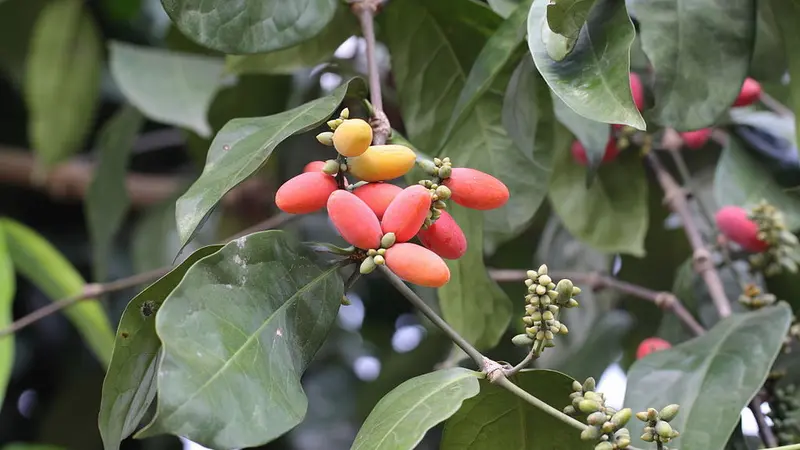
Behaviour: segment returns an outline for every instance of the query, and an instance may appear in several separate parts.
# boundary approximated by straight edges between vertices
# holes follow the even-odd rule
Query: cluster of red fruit
[[[284,183],[277,191],[275,202],[282,211],[293,214],[306,214],[326,208],[332,223],[344,240],[361,251],[361,273],[367,273],[384,264],[401,279],[426,287],[440,287],[449,281],[450,272],[442,258],[457,259],[466,252],[467,242],[464,233],[452,217],[445,210],[448,198],[462,206],[483,210],[498,208],[507,202],[510,193],[503,183],[488,174],[469,168],[452,168],[448,157],[421,164],[434,178],[403,189],[387,181],[403,176],[414,166],[416,155],[410,148],[400,145],[372,145],[372,129],[365,120],[348,118],[350,112],[345,108],[339,118],[328,122],[333,132],[322,133],[316,137],[324,144],[333,146],[339,154],[336,160],[310,162],[302,173]],[[363,181],[351,185],[345,177],[345,172]],[[416,235],[422,246],[410,242]]]
[[[758,101],[761,96],[762,88],[756,80],[748,77],[744,82],[737,97],[732,106],[737,107],[748,106]],[[686,147],[694,150],[702,148],[710,138],[712,131],[710,127],[697,130],[679,133]],[[642,111],[645,106],[644,88],[640,77],[635,73],[630,73],[629,77],[633,100],[638,110]],[[606,147],[602,162],[606,163],[616,159],[621,150],[618,146],[617,141],[612,132]],[[571,150],[574,160],[582,165],[587,165],[586,148],[576,139],[571,146]],[[621,129],[623,125],[614,124],[611,129],[616,130]]]
[[[746,209],[736,206],[727,206],[722,208],[716,213],[715,218],[716,224],[721,233],[731,241],[735,242],[745,250],[754,253],[764,252],[769,248],[769,244],[759,238],[759,228],[758,224],[750,219]]]

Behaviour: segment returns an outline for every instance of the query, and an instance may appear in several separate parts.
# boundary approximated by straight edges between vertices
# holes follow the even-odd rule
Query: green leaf
[[[713,125],[731,106],[738,94],[748,71],[755,40],[756,16],[756,2],[752,0],[733,0],[722,3],[712,0],[633,0],[630,9],[639,22],[643,49],[655,69],[655,114],[661,124],[681,131],[694,130]]]
[[[171,271],[142,291],[129,302],[120,320],[111,359],[103,385],[98,423],[105,450],[118,450],[120,441],[133,433],[146,413],[156,394],[156,375],[161,346],[155,327],[155,313],[183,278],[189,268],[201,259],[218,251],[223,245],[213,245],[199,249]]]
[[[780,34],[786,59],[788,63],[789,74],[790,100],[789,108],[795,112],[795,127],[797,135],[796,142],[800,142],[800,56],[796,51],[800,46],[800,34],[797,29],[797,25],[800,21],[800,0],[787,0],[781,1],[771,0],[763,3],[771,10]]]
[[[636,411],[642,411],[649,407],[659,408],[674,403],[681,404],[680,413],[669,423],[681,433],[678,443],[681,450],[722,450],[738,422],[741,410],[761,388],[781,347],[792,318],[791,310],[784,302],[755,312],[733,315],[723,320],[705,335],[691,340],[670,349],[652,354],[636,362],[629,371],[625,405]],[[633,437],[641,434],[642,422],[634,421],[629,423]]]
[[[290,2],[279,0],[162,0],[163,7],[180,31],[194,41],[206,47],[226,53],[237,54],[267,52],[291,47],[312,38],[321,32],[333,17],[337,4],[337,0],[294,0]]]
[[[578,39],[581,29],[588,19],[590,11],[596,0],[556,0],[547,4],[546,17],[549,28],[555,33],[559,34],[567,38],[568,46],[573,45]]]
[[[453,217],[463,230],[469,244],[466,254],[457,260],[446,261],[451,273],[451,280],[438,290],[440,308],[444,319],[468,341],[480,349],[490,349],[496,345],[505,332],[510,322],[512,304],[505,292],[489,277],[484,265],[482,247],[483,235],[482,212],[454,205],[451,211]]]
[[[440,450],[492,450],[498,448],[513,450],[583,450],[593,448],[594,444],[583,442],[580,438],[580,431],[554,418],[505,389],[481,379],[479,394],[464,402],[463,406],[445,424]],[[559,372],[548,370],[525,370],[510,378],[514,383],[529,393],[559,410],[568,404],[573,379]]]
[[[59,251],[32,229],[20,223],[4,217],[0,223],[6,234],[8,248],[13,262],[17,270],[54,301],[82,294],[84,290],[85,282],[79,273]],[[62,310],[68,319],[72,322],[104,368],[109,364],[114,338],[114,333],[104,310],[98,300],[86,299]]]
[[[146,116],[155,121],[188,129],[204,137],[209,137],[212,131],[207,119],[208,110],[216,92],[220,87],[225,62],[220,58],[173,52],[167,50],[137,46],[120,42],[111,42],[109,46],[110,54],[110,69],[115,81],[129,102],[135,106]]]
[[[13,320],[13,302],[15,294],[15,276],[13,264],[6,241],[6,238],[2,223],[0,223],[0,330],[10,326]],[[0,338],[0,404],[2,404],[10,377],[14,361],[14,348],[15,342],[14,335],[12,334]]]
[[[163,346],[158,373],[158,396],[156,418],[136,437],[145,437],[163,433],[180,435],[207,447],[226,449],[258,446],[277,438],[301,422],[307,410],[307,400],[300,383],[300,377],[325,339],[336,317],[343,294],[343,284],[337,272],[338,264],[323,269],[317,263],[315,254],[279,230],[252,234],[236,240],[192,266],[158,311],[156,318],[156,330]],[[204,426],[197,427],[199,418]]]
[[[787,71],[787,61],[783,46],[783,39],[771,6],[770,2],[757,2],[757,15],[756,34],[749,75],[762,82],[780,82]]]
[[[350,450],[410,450],[415,448],[429,429],[449,418],[461,408],[464,401],[478,395],[481,373],[458,367],[433,372],[410,379],[401,384],[381,399],[364,422]]]
[[[205,218],[225,194],[255,172],[268,160],[276,146],[292,135],[308,131],[325,122],[339,106],[346,95],[363,95],[365,88],[363,80],[356,78],[336,89],[331,95],[318,99],[281,113],[265,117],[243,118],[231,120],[220,131],[214,139],[208,152],[206,164],[202,174],[178,201],[176,207],[176,216],[181,244],[185,245]]]
[[[99,33],[95,24],[80,0],[55,0],[47,5],[41,12],[35,24],[28,55],[24,93],[28,110],[28,133],[37,156],[45,166],[53,166],[80,150],[92,126],[99,89],[102,60],[102,52]]]
[[[551,179],[549,197],[555,211],[561,218],[566,228],[577,238],[599,250],[609,253],[622,253],[637,256],[645,256],[644,240],[648,229],[648,189],[647,180],[639,158],[630,154],[624,154],[612,163],[603,166],[598,170],[596,182],[584,189],[587,169],[573,161],[569,149],[564,148],[556,155]]]
[[[766,167],[744,149],[740,141],[735,136],[730,136],[717,165],[714,183],[714,195],[719,206],[734,205],[744,207],[753,206],[763,199],[781,210],[784,215],[788,226],[792,229],[800,228],[800,197],[785,192],[783,188],[777,184],[773,176]]]
[[[522,0],[487,0],[490,7],[499,15],[504,18],[508,18],[513,12],[517,6]]]
[[[267,53],[248,55],[229,55],[226,59],[226,64],[228,71],[238,74],[291,74],[300,69],[313,67],[331,59],[336,49],[348,38],[359,33],[357,18],[344,4],[340,4],[335,15],[331,21],[320,34],[295,46]]]
[[[585,149],[589,169],[587,171],[586,182],[586,186],[590,186],[593,181],[599,167],[605,154],[607,144],[611,135],[611,128],[608,124],[592,120],[578,114],[568,106],[559,98],[553,93],[553,102],[555,114],[559,122],[565,126],[581,143]]]
[[[590,326],[590,334],[582,344],[558,365],[558,369],[575,377],[582,380],[592,376],[598,379],[609,366],[617,360],[621,353],[624,338],[635,322],[631,315],[624,311],[618,310],[600,311],[600,316]],[[572,313],[564,317],[564,323],[568,325],[572,335],[573,327],[571,321]],[[581,308],[585,307],[586,302],[582,301]],[[555,353],[562,351],[561,347]],[[558,342],[557,347],[563,346]]]
[[[56,446],[44,444],[28,443],[16,442],[14,443],[8,444],[1,449],[4,450],[63,450],[63,447]]]
[[[546,21],[547,0],[535,0],[528,19],[528,44],[536,66],[555,94],[577,113],[589,119],[606,123],[627,124],[643,131],[646,126],[644,120],[634,104],[629,81],[630,51],[635,35],[634,27],[629,18],[624,2],[616,0],[596,0],[574,46],[569,52],[565,46],[566,38],[551,31]]]
[[[95,281],[102,282],[106,280],[108,258],[114,237],[124,221],[129,205],[125,179],[131,150],[144,121],[138,111],[126,105],[108,121],[100,132],[97,144],[99,156],[99,161],[87,193],[85,205],[85,213],[92,244]]]

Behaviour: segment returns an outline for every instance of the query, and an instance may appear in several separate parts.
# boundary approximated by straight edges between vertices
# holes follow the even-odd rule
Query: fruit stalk
[[[374,27],[374,16],[382,0],[357,0],[352,3],[351,7],[354,14],[358,17],[364,38],[366,42],[366,53],[370,91],[370,100],[374,112],[374,116],[371,122],[374,131],[373,144],[380,145],[385,144],[391,131],[391,127],[383,109],[380,74],[375,54],[376,41]]]

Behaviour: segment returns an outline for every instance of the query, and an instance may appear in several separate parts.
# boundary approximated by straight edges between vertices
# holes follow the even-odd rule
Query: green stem
[[[800,444],[791,444],[793,445],[789,445],[777,447],[773,447],[765,449],[763,450],[800,450]]]
[[[586,427],[586,425],[556,409],[522,389],[505,377],[501,377],[495,381],[495,384],[503,387],[535,407],[540,409],[552,417],[582,432]]]

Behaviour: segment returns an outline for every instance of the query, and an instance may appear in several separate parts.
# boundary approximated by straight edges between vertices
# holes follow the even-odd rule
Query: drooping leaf
[[[450,212],[463,231],[469,244],[466,254],[459,259],[446,261],[451,274],[450,281],[438,290],[439,302],[443,318],[468,341],[480,349],[490,349],[497,344],[507,328],[511,318],[511,301],[501,288],[489,277],[483,262],[483,253],[481,243],[483,239],[483,226],[481,212],[454,205]]]
[[[795,121],[795,127],[797,135],[796,142],[800,142],[800,55],[797,54],[796,50],[800,45],[800,35],[797,31],[797,24],[800,23],[800,1],[794,0],[779,1],[775,0],[763,3],[771,10],[774,19],[778,26],[784,52],[788,65],[789,74],[790,98],[791,102],[788,106],[794,111]]]
[[[773,175],[755,158],[748,154],[738,139],[732,136],[727,141],[726,146],[718,163],[714,181],[714,195],[719,206],[734,205],[745,207],[753,206],[763,199],[770,203],[782,211],[788,226],[792,229],[800,228],[800,197],[788,193],[780,186],[776,182]]]
[[[94,273],[96,282],[104,282],[107,274],[107,263],[114,237],[124,220],[129,204],[125,181],[130,152],[143,123],[143,118],[139,112],[131,107],[125,106],[104,126],[99,135],[97,144],[99,156],[99,160],[86,196],[85,212],[93,250]]]
[[[623,124],[629,125],[641,130],[645,130],[645,122],[634,103],[629,82],[630,48],[636,34],[623,1],[614,0],[596,0],[572,49],[568,51],[566,38],[551,31],[546,20],[548,0],[536,0],[530,10],[528,21],[528,44],[536,66],[555,94],[577,113],[598,122]]]
[[[561,218],[566,228],[577,238],[599,250],[610,253],[616,252],[638,256],[645,255],[644,241],[648,228],[648,187],[645,173],[638,158],[633,155],[622,155],[612,163],[601,167],[598,171],[596,181],[589,187],[585,188],[586,168],[574,162],[568,149],[563,149],[556,154],[551,180],[549,197],[555,211]]]
[[[202,174],[178,201],[176,207],[176,217],[181,244],[185,245],[208,214],[225,194],[252,174],[268,160],[276,146],[292,135],[310,130],[327,120],[338,107],[347,94],[363,94],[365,87],[361,79],[356,78],[336,89],[331,95],[317,99],[287,111],[266,117],[244,118],[231,120],[220,131],[214,139],[208,152],[206,163]]]
[[[111,360],[104,381],[98,423],[105,450],[118,450],[121,441],[133,433],[146,413],[156,394],[156,374],[161,345],[155,330],[155,315],[167,297],[175,288],[192,265],[201,259],[219,250],[223,245],[213,245],[199,249],[171,271],[145,289],[130,301],[122,315],[116,336]]]
[[[86,283],[78,272],[63,255],[40,235],[30,228],[20,223],[7,218],[2,218],[0,224],[5,232],[8,248],[16,270],[54,301],[81,294]],[[109,364],[114,338],[114,333],[104,310],[97,300],[87,299],[66,308],[62,311],[74,325],[104,368]]]
[[[548,3],[546,13],[547,23],[551,31],[567,38],[567,44],[570,48],[578,39],[581,29],[588,19],[590,10],[594,4],[595,0],[558,0]]]
[[[163,346],[158,373],[157,413],[150,425],[136,436],[144,437],[167,433],[183,436],[202,445],[218,449],[228,449],[257,446],[275,439],[301,422],[306,413],[307,399],[300,383],[300,377],[323,342],[336,317],[343,294],[343,284],[337,272],[338,264],[324,268],[317,264],[315,254],[279,230],[252,234],[231,242],[217,252],[195,263],[168,297],[156,315],[156,330]]]
[[[752,0],[734,0],[721,3],[714,0],[636,0],[631,3],[631,10],[639,22],[643,49],[652,63],[655,73],[655,114],[661,124],[683,131],[700,129],[714,124],[729,108],[737,96],[748,71],[755,40],[756,16],[756,2]]]
[[[362,426],[350,450],[413,450],[429,429],[449,418],[461,408],[464,401],[479,394],[479,380],[481,373],[458,367],[433,372],[413,378],[399,385],[380,400]]]
[[[6,241],[6,236],[1,222],[0,224],[0,330],[7,327],[13,322],[13,310],[12,306],[15,293],[15,276],[13,264]],[[14,348],[15,342],[14,335],[12,334],[0,338],[0,404],[2,404],[10,377],[14,361]]]
[[[348,37],[358,34],[358,24],[355,15],[343,4],[339,4],[337,11],[330,23],[317,35],[310,39],[291,47],[266,53],[247,55],[229,55],[226,59],[226,66],[230,72],[240,74],[252,73],[267,74],[291,74],[300,69],[313,67],[332,58],[335,51]]]
[[[654,353],[636,362],[629,371],[625,405],[636,411],[642,411],[649,407],[659,408],[674,403],[681,404],[680,413],[669,423],[681,433],[676,444],[683,450],[722,450],[739,420],[741,410],[761,388],[781,347],[792,318],[790,307],[784,303],[755,312],[733,315],[723,320],[705,335],[691,340],[670,349]],[[633,436],[641,434],[642,422],[632,420],[628,425]]]
[[[554,94],[552,94],[555,114],[559,122],[565,126],[582,144],[585,150],[588,170],[587,169],[586,184],[587,186],[591,185],[604,156],[609,139],[611,135],[611,128],[608,124],[592,120],[578,114],[568,106],[559,98]]]
[[[47,166],[52,166],[79,151],[91,128],[99,89],[102,55],[99,33],[93,19],[83,7],[83,2],[79,0],[57,0],[48,4],[41,12],[35,24],[28,54],[24,94],[29,114],[28,129],[32,145],[40,161]]]
[[[137,46],[120,42],[113,42],[109,45],[110,53],[110,69],[115,81],[129,102],[135,106],[146,116],[155,121],[190,129],[202,137],[210,137],[211,129],[207,119],[207,113],[214,95],[220,87],[225,62],[221,58],[173,52],[167,50]]]
[[[481,380],[479,394],[465,401],[457,413],[446,422],[440,449],[445,450],[489,450],[499,448],[511,450],[585,450],[593,448],[594,444],[581,441],[579,431],[551,416],[503,388]],[[525,370],[512,377],[512,381],[524,390],[553,407],[560,410],[569,403],[569,396],[573,379],[559,372],[548,370]]]
[[[291,47],[312,38],[321,32],[333,17],[337,4],[337,0],[293,0],[289,2],[278,0],[162,0],[163,7],[180,31],[194,41],[202,45],[225,53],[236,54],[267,52]]]

